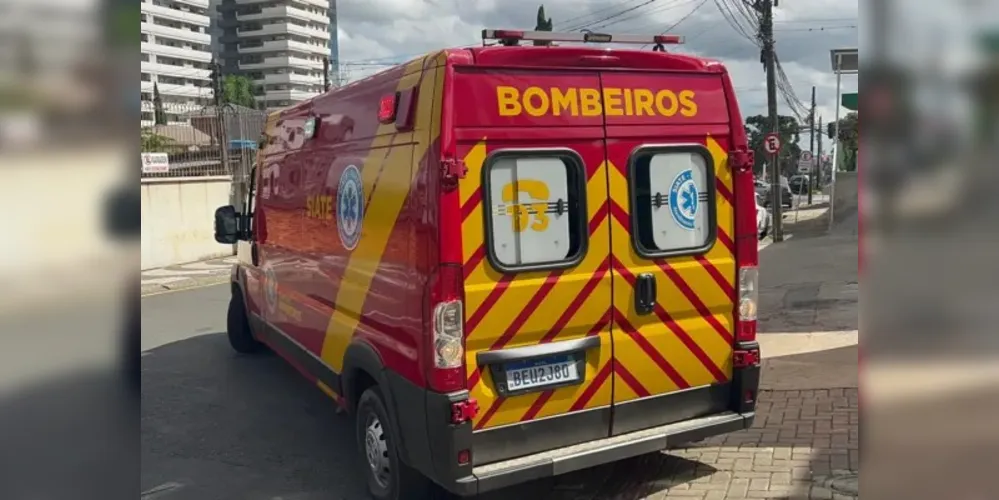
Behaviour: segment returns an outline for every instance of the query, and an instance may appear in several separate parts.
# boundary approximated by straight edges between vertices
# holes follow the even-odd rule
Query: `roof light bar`
[[[499,40],[512,42],[525,41],[570,42],[595,43],[662,44],[684,44],[684,37],[677,35],[647,35],[611,34],[588,32],[559,32],[485,29],[481,32],[483,41],[490,40]]]

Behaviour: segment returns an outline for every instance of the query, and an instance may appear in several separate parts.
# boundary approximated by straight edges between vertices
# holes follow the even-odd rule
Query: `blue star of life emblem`
[[[355,248],[360,238],[364,214],[365,204],[363,185],[359,171],[356,166],[350,164],[341,175],[337,193],[337,230],[342,243],[346,249],[351,250]]]
[[[699,195],[697,187],[692,177],[692,171],[688,169],[679,173],[674,179],[670,186],[669,199],[670,212],[675,222],[681,227],[688,230],[695,230],[695,219],[699,206]]]

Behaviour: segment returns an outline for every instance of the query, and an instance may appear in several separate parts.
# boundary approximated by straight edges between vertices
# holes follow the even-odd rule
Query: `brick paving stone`
[[[592,499],[597,500],[662,500],[675,498],[713,500],[728,500],[754,498],[771,498],[788,500],[835,499],[856,499],[830,490],[827,484],[817,484],[820,479],[836,473],[859,472],[859,443],[856,388],[792,391],[760,391],[757,416],[753,429],[711,438],[686,447],[573,474],[553,480],[549,491],[534,493],[558,500]]]

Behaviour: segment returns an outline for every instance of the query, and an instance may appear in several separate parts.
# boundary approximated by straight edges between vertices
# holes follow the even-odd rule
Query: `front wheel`
[[[243,354],[249,354],[258,352],[263,349],[263,345],[253,337],[249,322],[247,312],[242,297],[234,293],[230,299],[227,316],[227,334],[231,347],[236,351]]]
[[[441,500],[452,497],[431,481],[399,460],[398,439],[390,423],[387,409],[378,387],[372,387],[365,391],[358,402],[356,418],[356,430],[358,446],[370,494],[377,500]]]

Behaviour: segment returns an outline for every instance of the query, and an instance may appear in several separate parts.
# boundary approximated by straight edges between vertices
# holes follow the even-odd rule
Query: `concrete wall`
[[[857,172],[841,172],[836,172],[836,180],[833,209],[833,221],[838,222],[844,220],[857,212],[858,208],[858,195]]]
[[[142,220],[141,255],[141,269],[148,269],[225,256],[233,255],[232,246],[219,244],[214,239],[214,211],[220,206],[229,204],[231,179],[227,177],[192,177],[175,179],[144,179],[141,186]]]

